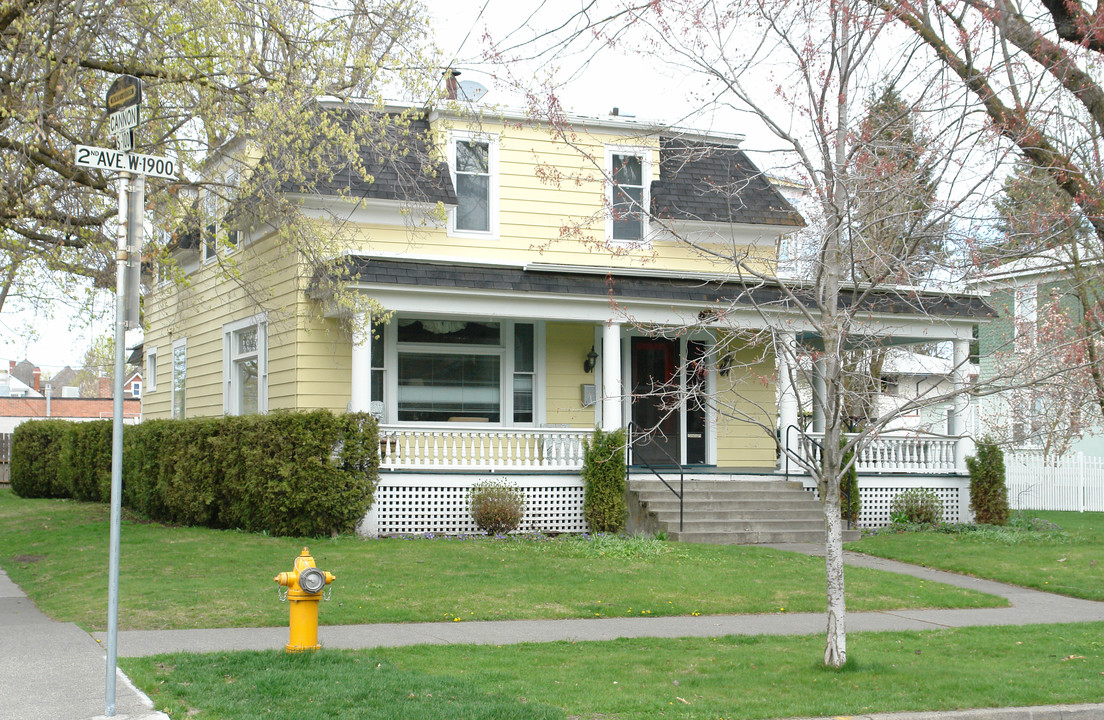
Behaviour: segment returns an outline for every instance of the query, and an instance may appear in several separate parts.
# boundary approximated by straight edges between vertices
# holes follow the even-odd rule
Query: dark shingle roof
[[[651,188],[652,215],[658,218],[787,226],[799,227],[805,224],[803,218],[738,147],[665,137],[660,140],[660,173],[662,180],[653,182]]]
[[[456,204],[456,195],[446,162],[430,162],[432,142],[429,124],[425,118],[406,120],[390,117],[393,121],[382,125],[382,139],[372,138],[365,140],[361,148],[361,161],[364,166],[363,171],[350,162],[339,168],[334,168],[302,183],[285,182],[281,190],[287,192],[308,192],[334,195],[343,194],[353,198]],[[372,181],[366,181],[365,175],[370,176]]]
[[[749,307],[785,309],[792,306],[780,285],[738,280],[703,280],[663,277],[619,276],[561,271],[550,272],[511,268],[456,264],[444,264],[354,256],[350,258],[339,280],[385,285],[395,285],[428,288],[456,288],[610,298],[620,301],[632,299],[667,300],[675,302],[701,303],[703,311],[713,306],[745,305]],[[909,290],[894,291],[889,288],[865,294],[861,302],[863,311],[882,313],[986,319],[996,316],[995,312],[979,297],[920,292]],[[843,291],[840,301],[841,307],[851,307],[858,301],[855,293]],[[812,292],[799,288],[795,293],[807,306],[814,303]]]

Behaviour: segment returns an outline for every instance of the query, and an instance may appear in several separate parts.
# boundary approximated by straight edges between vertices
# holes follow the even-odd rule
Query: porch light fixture
[[[598,355],[593,344],[585,359],[583,365],[583,369],[585,373],[589,373],[593,372],[595,367]]]

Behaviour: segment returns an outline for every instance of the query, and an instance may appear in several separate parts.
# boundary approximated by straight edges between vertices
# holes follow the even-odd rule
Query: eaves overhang
[[[676,322],[718,327],[745,326],[764,327],[780,318],[801,325],[801,307],[814,305],[811,289],[783,287],[780,283],[753,278],[626,274],[613,269],[601,274],[594,267],[579,271],[562,266],[535,267],[422,261],[349,255],[335,280],[377,297],[403,298],[403,309],[456,314],[467,312],[500,315],[540,314],[547,317],[549,308],[560,309],[554,316],[569,319],[609,319],[615,311],[632,318],[633,322]],[[914,330],[936,321],[965,326],[996,317],[995,311],[976,295],[925,293],[915,290],[895,292],[888,289],[861,293],[843,292],[840,301],[841,309],[850,309],[859,323],[872,327],[909,327]]]

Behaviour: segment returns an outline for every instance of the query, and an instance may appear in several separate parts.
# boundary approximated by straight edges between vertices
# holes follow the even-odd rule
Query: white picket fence
[[[1005,456],[1006,482],[1010,507],[1015,510],[1104,511],[1104,458],[1087,456],[1079,452],[1056,457],[1046,457],[1041,454],[1024,452],[1007,452]]]

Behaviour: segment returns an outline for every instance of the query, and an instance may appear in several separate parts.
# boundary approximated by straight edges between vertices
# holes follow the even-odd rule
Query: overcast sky
[[[663,123],[684,124],[686,109],[696,106],[691,96],[696,87],[670,68],[652,66],[639,57],[622,55],[609,50],[581,49],[576,53],[563,54],[552,67],[546,63],[511,66],[516,78],[524,82],[554,72],[561,85],[558,91],[562,104],[572,113],[588,116],[605,116],[616,106],[621,114]],[[514,47],[546,29],[560,24],[582,0],[539,2],[519,0],[428,0],[439,44],[462,71],[461,80],[473,80],[489,88],[488,103],[517,107],[523,99],[496,80],[495,69],[481,62],[490,39],[502,47]],[[114,332],[114,294],[102,294],[99,318],[84,317],[67,307],[56,307],[54,319],[5,311],[0,317],[0,360],[18,360],[26,358],[53,374],[67,365],[79,368],[87,348],[96,336]],[[751,150],[765,149],[770,140],[755,126],[742,126],[735,117],[695,118],[693,126],[749,136],[744,146]],[[140,341],[141,332],[130,332],[127,337],[127,348]]]

